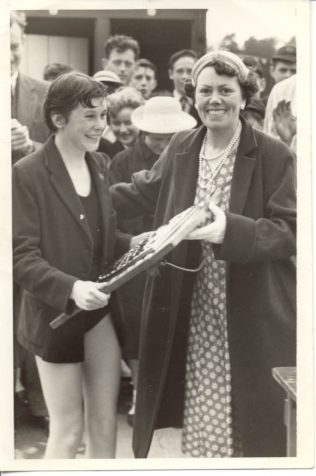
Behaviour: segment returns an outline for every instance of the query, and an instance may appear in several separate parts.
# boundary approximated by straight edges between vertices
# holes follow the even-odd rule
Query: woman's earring
[[[241,105],[241,110],[244,110],[246,105],[246,104],[244,101]]]

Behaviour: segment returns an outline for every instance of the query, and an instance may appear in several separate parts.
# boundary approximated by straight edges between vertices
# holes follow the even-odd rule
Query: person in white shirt
[[[296,92],[296,75],[294,75],[276,84],[271,91],[267,104],[264,123],[264,132],[280,139],[296,151],[296,121],[297,115]]]

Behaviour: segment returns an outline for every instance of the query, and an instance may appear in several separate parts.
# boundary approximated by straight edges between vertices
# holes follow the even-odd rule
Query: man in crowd
[[[200,120],[197,112],[194,106],[193,95],[191,89],[191,78],[193,67],[197,59],[197,54],[192,50],[188,49],[184,49],[174,53],[170,58],[168,64],[168,69],[169,77],[173,83],[173,95],[180,103],[183,111],[192,115],[200,124]]]
[[[23,54],[24,36],[24,31],[26,24],[25,16],[21,13],[11,12],[10,19],[11,101],[11,150],[13,163],[35,150],[39,149],[49,136],[49,131],[45,124],[42,107],[48,88],[48,83],[42,82],[21,74],[19,70]],[[47,411],[43,397],[34,357],[31,353],[24,350],[15,339],[14,343],[15,371],[15,400],[17,412],[21,405],[28,406],[30,413],[33,422],[42,426],[47,426]],[[14,282],[14,324],[15,330],[18,325],[17,319],[19,303],[19,288]]]
[[[132,37],[124,35],[116,35],[109,37],[104,46],[105,57],[102,60],[103,69],[111,71],[118,75],[123,85],[129,85],[136,66],[136,62],[139,58],[140,54],[140,48],[138,42]]]
[[[272,57],[270,68],[269,70],[270,74],[276,84],[277,83],[288,78],[296,73],[296,49],[295,45],[288,44],[278,49]]]
[[[157,81],[156,77],[157,71],[157,67],[150,61],[146,59],[138,59],[135,70],[131,80],[130,85],[134,87],[142,94],[145,100],[149,99],[150,95],[155,89],[157,85]]]
[[[25,18],[21,13],[12,12],[10,18],[11,80],[11,137],[12,159],[13,163],[29,153],[39,148],[45,142],[49,135],[49,131],[45,124],[42,111],[42,105],[46,96],[48,85],[44,82],[36,80],[20,73],[19,69],[23,54],[24,36],[24,30],[26,25]]]

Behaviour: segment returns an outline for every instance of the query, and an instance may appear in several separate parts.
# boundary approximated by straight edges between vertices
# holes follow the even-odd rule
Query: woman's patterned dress
[[[239,439],[233,427],[231,388],[231,377],[226,315],[226,262],[214,259],[212,244],[207,241],[201,241],[202,255],[205,264],[198,275],[194,286],[192,302],[186,369],[186,387],[182,446],[183,452],[193,457],[220,457],[241,456],[241,451]],[[209,178],[205,178],[205,187],[198,182],[195,203],[208,202],[215,192],[221,192],[217,204],[223,210],[228,209],[235,156],[238,144],[235,145],[212,181],[212,172],[209,168]]]

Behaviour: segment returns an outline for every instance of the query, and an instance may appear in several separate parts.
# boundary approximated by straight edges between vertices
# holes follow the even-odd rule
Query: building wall
[[[126,19],[129,25],[133,25],[133,20],[138,21],[143,20],[139,23],[142,29],[148,31],[148,44],[151,39],[151,32],[156,31],[157,42],[155,48],[164,47],[164,27],[161,28],[161,34],[157,36],[157,25],[165,24],[169,29],[173,22],[186,22],[187,30],[183,43],[184,48],[190,47],[199,53],[205,52],[206,38],[206,10],[179,10],[157,10],[155,16],[149,16],[146,10],[138,10],[78,10],[58,11],[57,15],[52,15],[46,10],[40,10],[26,11],[28,22],[26,33],[30,35],[63,36],[70,36],[74,38],[85,38],[88,46],[88,53],[82,49],[82,55],[88,55],[87,60],[82,60],[82,64],[88,64],[88,73],[92,74],[102,68],[101,61],[103,54],[103,44],[112,33],[113,24],[117,25],[121,19],[123,24]],[[65,57],[61,46],[56,51],[55,57]],[[157,64],[158,68],[165,68],[165,64]],[[176,48],[181,50],[182,44],[179,49],[179,41]],[[171,52],[173,45],[168,45]],[[143,31],[142,38],[146,37]],[[121,34],[126,34],[122,29]]]

